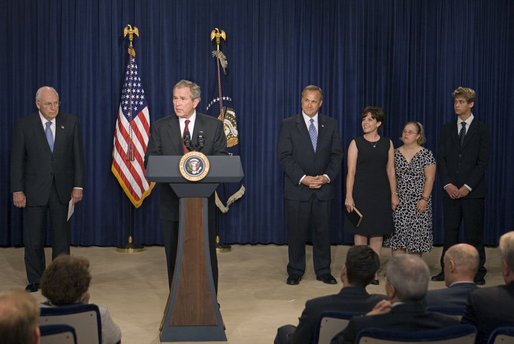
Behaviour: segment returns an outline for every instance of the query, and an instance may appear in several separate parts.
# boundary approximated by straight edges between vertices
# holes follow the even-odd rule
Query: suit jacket
[[[365,313],[370,311],[379,301],[386,299],[386,295],[375,294],[369,295],[364,287],[344,287],[338,294],[330,295],[308,300],[300,318],[299,323],[295,331],[290,338],[289,343],[299,344],[303,343],[307,344],[311,343],[314,337],[315,331],[320,321],[321,313],[328,311],[359,312]]]
[[[368,328],[382,328],[394,331],[398,331],[411,332],[415,331],[436,329],[459,324],[457,319],[439,313],[426,311],[423,303],[405,303],[394,306],[389,313],[369,316],[357,317],[352,318],[346,328],[332,339],[331,344],[344,343],[354,343],[358,333],[362,330]]]
[[[85,179],[84,156],[82,139],[78,117],[65,113],[59,113],[56,118],[56,127],[53,153],[50,149],[40,117],[39,113],[35,113],[18,120],[14,131],[11,155],[11,192],[23,191],[27,197],[27,206],[42,206],[47,204],[52,185],[54,181],[60,201],[64,204],[68,203],[71,198],[72,187],[84,187]]]
[[[180,129],[179,121],[177,115],[172,115],[163,118],[153,123],[151,127],[151,132],[145,158],[145,166],[150,155],[183,155],[182,136]],[[218,155],[227,154],[226,147],[226,138],[223,128],[223,123],[218,119],[197,112],[194,129],[191,139],[192,145],[197,145],[199,132],[202,131],[202,135],[204,139],[204,146],[199,151],[206,155]],[[178,206],[178,199],[168,183],[160,183],[160,213],[161,219],[176,221],[179,219]]]
[[[280,164],[285,171],[284,192],[285,198],[290,200],[307,201],[314,195],[320,200],[329,200],[335,198],[335,179],[340,170],[343,154],[337,120],[320,114],[318,116],[318,139],[316,152],[314,151],[305,122],[301,113],[287,118],[282,121],[278,139],[277,150]],[[318,189],[312,189],[302,184],[298,184],[303,175],[311,176],[322,175],[327,174],[331,181]]]
[[[464,307],[467,302],[469,293],[473,290],[477,288],[477,285],[473,282],[456,283],[447,288],[432,290],[428,290],[425,300],[427,306],[457,306]]]
[[[445,124],[442,129],[439,140],[437,163],[440,181],[442,187],[450,183],[454,184],[458,188],[465,184],[473,189],[466,198],[484,198],[487,191],[487,187],[485,177],[485,173],[488,164],[490,151],[490,131],[487,125],[474,117],[465,137],[462,148],[460,147],[457,126],[457,120]],[[447,193],[443,192],[443,197],[449,197]]]
[[[464,314],[461,323],[469,323],[475,326],[478,330],[476,343],[487,343],[488,338],[492,331],[498,327],[503,326],[514,326],[514,281],[507,285],[483,288],[478,288],[470,293]]]

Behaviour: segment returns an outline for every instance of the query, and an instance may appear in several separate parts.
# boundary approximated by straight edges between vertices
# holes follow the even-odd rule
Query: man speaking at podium
[[[166,116],[152,124],[150,136],[145,158],[145,167],[150,155],[182,155],[192,150],[199,151],[206,155],[220,155],[227,154],[226,147],[226,139],[221,121],[213,117],[198,113],[195,110],[201,99],[200,97],[201,91],[199,85],[187,80],[181,80],[173,87],[173,104],[175,115]],[[179,220],[179,205],[178,198],[168,183],[160,183],[160,217],[167,262],[169,286],[171,287],[175,263],[178,240]],[[218,273],[215,240],[215,233],[213,225],[215,207],[212,196],[209,200],[209,230],[210,256],[214,283],[217,291]]]

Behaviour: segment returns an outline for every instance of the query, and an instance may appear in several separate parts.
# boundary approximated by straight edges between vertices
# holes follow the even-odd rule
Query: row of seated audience
[[[332,338],[331,344],[346,343],[354,343],[358,333],[365,328],[380,328],[402,332],[436,329],[461,323],[474,325],[477,329],[476,343],[486,343],[494,329],[503,326],[514,326],[514,230],[501,236],[499,245],[502,273],[506,285],[483,288],[478,288],[473,280],[478,268],[479,260],[478,252],[473,246],[466,244],[457,244],[447,250],[444,257],[445,284],[449,288],[427,291],[430,275],[428,266],[420,257],[406,254],[392,257],[385,269],[386,280],[385,289],[386,295],[369,295],[364,287],[372,281],[379,267],[378,256],[366,246],[355,246],[350,248],[341,275],[343,287],[339,294],[321,297],[307,301],[297,326],[286,325],[279,328],[275,340],[275,344],[286,344],[311,343],[323,312],[331,311],[350,312],[369,312],[364,316],[356,316],[351,319],[345,329]],[[457,318],[426,310],[426,306],[462,307],[464,311],[460,323]]]
[[[90,295],[88,291],[91,279],[89,268],[89,261],[85,258],[66,255],[61,255],[52,262],[43,273],[40,284],[42,293],[47,299],[40,307],[57,307],[75,304],[88,304]],[[0,344],[30,344],[39,343],[40,334],[39,327],[39,319],[40,309],[37,305],[35,299],[28,292],[19,290],[0,292]],[[102,344],[114,344],[121,342],[121,331],[119,327],[112,319],[106,306],[98,305],[101,321]]]

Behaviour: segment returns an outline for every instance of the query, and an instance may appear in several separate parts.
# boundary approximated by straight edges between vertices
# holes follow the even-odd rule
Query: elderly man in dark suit
[[[331,258],[330,253],[330,238],[331,200],[335,198],[335,179],[340,170],[343,153],[337,120],[317,113],[323,102],[322,90],[317,86],[309,85],[303,90],[301,103],[302,113],[282,120],[278,139],[277,150],[280,164],[285,171],[284,191],[286,214],[288,225],[288,242],[289,262],[287,267],[288,277],[286,283],[292,285],[299,284],[305,270],[305,244],[309,227],[313,224],[313,252],[314,268],[317,279],[329,284],[337,284],[330,271]]]
[[[427,312],[423,303],[427,290],[430,276],[427,264],[419,256],[404,254],[393,257],[386,266],[386,282],[385,289],[389,300],[380,301],[370,313],[362,317],[353,317],[346,328],[332,339],[331,344],[346,343],[354,343],[358,333],[362,330],[368,328],[381,328],[396,331],[410,332],[414,331],[436,329],[448,326],[456,325],[460,322],[454,318],[435,312]]]
[[[368,294],[365,288],[368,284],[376,278],[376,273],[380,266],[380,261],[378,256],[372,249],[364,245],[351,247],[347,254],[346,261],[341,272],[341,280],[344,286],[338,294],[325,296],[312,299],[307,301],[301,316],[297,327],[290,325],[286,325],[279,328],[275,340],[275,344],[289,343],[300,344],[309,344],[313,341],[316,328],[319,324],[322,313],[328,311],[367,313],[380,301],[386,299],[385,295],[375,294]]]
[[[478,288],[470,293],[467,305],[462,319],[462,323],[469,323],[477,327],[478,332],[477,334],[476,343],[488,343],[488,338],[492,331],[498,327],[505,326],[514,326],[514,231],[510,231],[500,237],[499,250],[501,261],[501,267],[505,285],[485,288]]]
[[[85,176],[83,145],[78,118],[73,115],[59,112],[59,96],[55,89],[44,85],[36,92],[36,106],[40,112],[21,118],[17,123],[14,131],[11,158],[11,189],[13,193],[13,202],[16,207],[23,208],[24,220],[23,237],[25,249],[25,264],[28,281],[27,291],[34,292],[38,290],[41,276],[46,266],[44,250],[46,211],[50,210],[51,224],[52,257],[70,253],[70,231],[67,216],[69,202],[76,203],[82,199]]]
[[[221,121],[213,117],[195,112],[200,100],[201,89],[196,83],[186,80],[181,80],[173,87],[173,103],[175,114],[163,118],[153,123],[151,127],[151,132],[145,158],[145,164],[151,155],[182,155],[188,152],[190,147],[194,147],[205,155],[217,155],[226,154],[226,138]],[[171,286],[175,264],[178,237],[179,203],[178,198],[168,183],[160,183],[160,214],[163,237],[167,261],[169,285]],[[215,287],[217,286],[218,274],[215,244],[215,232],[213,228],[213,222],[215,209],[212,197],[209,201],[209,230],[210,256]]]
[[[487,271],[484,265],[486,257],[483,243],[484,205],[487,188],[485,177],[490,151],[490,131],[488,126],[477,118],[471,113],[476,97],[475,91],[469,88],[458,87],[452,94],[454,101],[454,109],[458,119],[445,124],[442,129],[439,140],[437,163],[440,181],[443,188],[443,207],[445,234],[444,245],[440,262],[442,270],[444,270],[443,257],[447,249],[458,242],[460,224],[463,219],[467,243],[476,247],[480,258],[478,271],[473,281],[482,286],[485,282],[484,277]],[[444,271],[436,275],[431,279],[438,282],[444,280]]]
[[[476,248],[468,244],[462,243],[451,246],[446,252],[444,256],[444,267],[445,283],[448,288],[429,290],[425,300],[427,306],[442,306],[463,307],[466,305],[469,293],[478,287],[473,280],[478,268],[479,257]]]

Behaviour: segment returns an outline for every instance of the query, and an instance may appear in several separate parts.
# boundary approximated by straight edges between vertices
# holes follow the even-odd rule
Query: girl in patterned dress
[[[405,124],[401,139],[404,144],[395,150],[394,158],[397,188],[400,203],[393,213],[393,218],[395,229],[394,234],[385,240],[384,245],[391,247],[393,256],[400,254],[410,253],[421,256],[425,252],[430,252],[433,243],[432,228],[432,201],[431,197],[436,171],[436,162],[431,151],[421,146],[426,140],[423,127],[419,122],[412,121]]]

